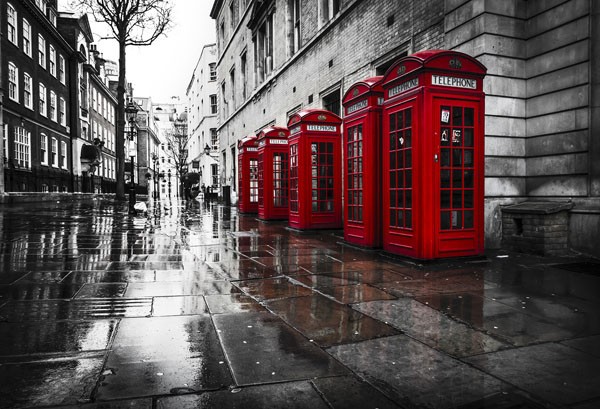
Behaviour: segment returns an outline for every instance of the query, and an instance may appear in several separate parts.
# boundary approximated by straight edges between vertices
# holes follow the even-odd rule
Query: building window
[[[230,18],[231,31],[233,32],[237,23],[237,14],[238,8],[236,7],[235,0],[232,0],[229,6]]]
[[[24,72],[23,77],[23,101],[25,106],[30,109],[33,109],[32,86],[32,79],[30,75]]]
[[[18,69],[14,63],[9,62],[8,66],[9,70],[9,81],[8,94],[10,99],[14,101],[18,102],[18,96],[19,92],[18,87]]]
[[[216,114],[217,112],[217,95],[215,94],[213,94],[211,95],[210,96],[211,114]]]
[[[30,140],[30,132],[21,127],[15,127],[14,132],[14,159],[16,163],[19,167],[30,168],[31,163]]]
[[[211,144],[212,150],[218,150],[219,146],[216,128],[212,128],[210,129],[211,139]]]
[[[209,81],[216,81],[217,79],[216,63],[210,63],[209,66],[210,74]]]
[[[212,182],[212,186],[218,186],[218,164],[211,164],[211,170]]]
[[[247,97],[247,84],[246,86],[247,80],[247,54],[248,53],[244,52],[241,57],[240,65],[241,77],[242,96],[242,100],[245,101]]]
[[[42,133],[40,136],[40,142],[41,160],[41,164],[43,165],[47,165],[48,163],[48,140],[47,135]]]
[[[340,116],[341,103],[340,105],[341,98],[340,93],[340,89],[338,89],[328,94],[323,97],[323,107],[327,110],[339,116]]]
[[[44,37],[40,34],[38,36],[38,59],[39,65],[43,67],[45,70],[46,66],[46,41]]]
[[[55,92],[54,91],[50,91],[49,115],[50,119],[56,122],[57,120],[57,97]]]
[[[47,116],[47,110],[46,99],[47,97],[46,92],[46,88],[44,84],[40,83],[39,86],[39,111],[41,115],[46,116]]]
[[[24,53],[28,55],[30,57],[32,56],[31,43],[31,26],[29,22],[25,19],[23,19],[22,22],[23,45],[23,49]]]
[[[63,169],[67,169],[67,144],[65,141],[61,141],[61,145],[60,158],[61,166]]]
[[[58,167],[58,142],[56,138],[52,138],[51,141],[51,148],[52,162],[52,166],[54,167]]]
[[[8,150],[8,125],[6,124],[4,124],[3,129],[3,136],[2,134],[3,140],[3,156],[4,158],[8,158],[7,152]]]
[[[55,49],[51,44],[49,47],[49,66],[50,74],[55,77],[56,77],[56,53]]]
[[[298,51],[301,46],[301,33],[300,4],[300,0],[288,0],[288,40],[288,44],[289,56],[293,55]]]
[[[61,55],[59,55],[58,64],[58,71],[60,83],[61,82],[64,86],[65,82],[65,60],[63,56]]]
[[[339,11],[340,7],[340,0],[320,0],[319,6],[320,16],[320,21],[321,25],[326,24],[330,20],[334,18]]]
[[[235,80],[235,69],[231,69],[230,74],[230,78],[231,98],[232,110],[234,111],[236,107],[236,100],[235,95],[236,97]]]
[[[264,81],[264,80],[271,72],[273,68],[273,16],[271,13],[259,27],[257,32],[253,39],[255,58],[255,77],[257,80],[257,86]]]
[[[16,45],[18,41],[17,34],[17,13],[14,7],[9,3],[7,5],[7,34],[9,41]]]
[[[66,126],[66,103],[65,99],[61,97],[59,100],[59,122],[62,126]]]

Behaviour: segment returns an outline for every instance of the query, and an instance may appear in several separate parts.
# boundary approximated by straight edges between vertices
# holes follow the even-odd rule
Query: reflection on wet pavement
[[[558,261],[510,253],[497,258],[494,251],[485,260],[449,260],[423,265],[344,245],[339,232],[293,232],[284,222],[266,223],[217,203],[173,202],[151,207],[147,217],[129,215],[126,204],[97,200],[0,205],[0,409],[47,407],[100,409],[226,407],[353,408],[380,407],[475,408],[500,396],[524,396],[547,408],[557,404],[572,407],[600,407],[600,278],[555,268]]]

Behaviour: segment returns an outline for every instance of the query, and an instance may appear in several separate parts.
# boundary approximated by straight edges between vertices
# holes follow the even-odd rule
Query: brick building
[[[2,2],[0,8],[2,27],[1,48],[2,86],[5,90],[2,106],[3,116],[3,146],[5,190],[15,192],[61,192],[72,191],[71,171],[73,166],[71,150],[69,120],[71,113],[69,90],[70,73],[66,63],[74,51],[58,32],[56,2],[43,0],[33,1],[23,0]]]
[[[199,172],[200,183],[218,190],[218,163],[217,159],[219,150],[217,135],[217,74],[216,69],[217,53],[216,44],[211,44],[203,47],[189,83],[186,92],[188,110],[189,154],[189,172]]]
[[[570,200],[574,205],[569,214],[569,242],[571,247],[585,252],[599,254],[596,244],[600,238],[600,126],[598,82],[600,75],[600,4],[591,0],[510,1],[488,2],[480,0],[412,0],[393,2],[370,0],[231,0],[215,0],[210,15],[216,20],[218,53],[219,124],[221,183],[235,190],[236,143],[239,139],[270,124],[285,125],[290,115],[305,107],[323,107],[339,114],[341,97],[354,82],[384,72],[399,57],[426,49],[450,49],[464,52],[475,57],[489,69],[483,86],[486,93],[486,158],[485,162],[486,216],[486,247],[499,247],[502,239],[502,206],[529,200]]]

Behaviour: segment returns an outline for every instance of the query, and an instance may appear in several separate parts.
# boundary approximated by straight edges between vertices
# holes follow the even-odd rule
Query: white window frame
[[[14,127],[14,160],[19,166],[27,169],[31,169],[31,158],[30,143],[31,133],[22,127]]]
[[[47,166],[48,164],[48,138],[46,134],[42,133],[40,135],[40,140],[41,160],[41,165]]]
[[[11,3],[7,3],[7,13],[6,17],[7,25],[7,37],[10,42],[18,46],[17,22],[18,15],[16,10]]]
[[[52,121],[57,122],[57,96],[55,92],[51,90],[50,92],[49,105],[49,117]]]
[[[24,72],[23,75],[23,102],[25,107],[33,111],[33,82],[32,78],[28,73]]]
[[[44,84],[40,82],[39,85],[39,94],[38,98],[39,102],[39,113],[43,116],[47,117],[47,90]]]
[[[66,126],[66,100],[62,97],[60,97],[59,102],[59,122],[62,126]]]
[[[44,37],[40,34],[38,34],[38,61],[39,65],[45,69],[46,69],[46,41]]]
[[[61,168],[63,169],[67,169],[67,144],[65,141],[61,141],[61,148],[60,152],[61,164]]]
[[[53,45],[49,45],[49,70],[50,74],[56,78],[56,51]]]
[[[65,59],[63,55],[59,54],[58,63],[58,77],[60,81],[64,86],[66,82],[65,73]]]
[[[51,138],[51,150],[52,166],[54,167],[58,167],[58,141],[55,137]]]
[[[32,50],[31,35],[32,31],[31,28],[31,24],[24,17],[22,20],[22,44],[24,53],[30,57],[32,57]]]
[[[8,88],[8,95],[10,99],[16,102],[19,102],[19,71],[17,66],[12,62],[8,62],[8,77],[9,81]]]

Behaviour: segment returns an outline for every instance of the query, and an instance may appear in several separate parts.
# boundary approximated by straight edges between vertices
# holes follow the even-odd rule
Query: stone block
[[[485,181],[485,193],[486,197],[496,197],[498,198],[516,196],[523,196],[526,191],[526,179],[521,177],[494,177],[486,176]]]
[[[527,140],[522,138],[502,137],[487,136],[485,139],[485,156],[502,156],[525,157]]]
[[[492,96],[488,95],[486,97],[486,114],[490,115],[506,117],[517,117],[521,118],[524,117],[526,106],[526,100],[516,98]]]
[[[580,85],[587,84],[589,73],[589,66],[587,62],[584,62],[532,78],[527,81],[527,93],[529,97],[533,97],[559,90],[575,87]]]
[[[569,154],[540,157],[535,157],[527,158],[526,161],[527,176],[560,175],[579,174],[587,172],[588,164],[588,153],[575,153],[573,154]]]
[[[489,176],[498,176],[507,177],[526,176],[526,162],[524,158],[498,157],[485,157],[485,174]]]
[[[581,108],[563,112],[558,112],[532,118],[526,119],[527,127],[527,132],[528,136],[544,135],[549,134],[564,133],[572,131],[584,129],[588,127],[589,119],[589,111],[585,108]]]
[[[556,27],[549,31],[529,39],[526,46],[526,54],[527,58],[531,58],[566,45],[588,38],[589,34],[589,17],[586,15],[563,26]]]
[[[491,75],[488,73],[484,79],[483,89],[487,96],[501,96],[519,98],[527,98],[527,81],[523,79],[508,78],[496,75]]]
[[[495,136],[518,137],[526,137],[526,120],[521,118],[500,117],[494,116],[486,116],[485,121],[485,134]]]
[[[583,40],[573,44],[559,48],[528,60],[526,66],[526,76],[529,78],[566,67],[574,65],[588,60],[589,56],[589,40]]]
[[[536,177],[529,177],[526,181],[526,189],[530,197],[561,197],[559,196],[572,197],[583,196],[587,195],[587,178],[583,175],[575,175],[571,176],[558,176]]]
[[[581,85],[576,87],[570,88],[555,92],[528,99],[526,112],[528,118],[541,115],[550,114],[550,113],[585,107],[589,104],[589,85]]]
[[[565,133],[548,135],[532,138],[527,138],[525,141],[525,148],[528,156],[537,156],[552,155],[587,151],[588,147],[588,130],[583,130],[581,131],[577,131]],[[486,139],[486,146],[487,148],[488,139]]]
[[[540,4],[537,13],[531,14],[526,24],[527,36],[532,37],[540,33],[547,32],[556,27],[559,27],[588,14],[589,12],[589,0],[571,0],[557,6],[557,7]],[[542,0],[528,3],[544,3]]]

